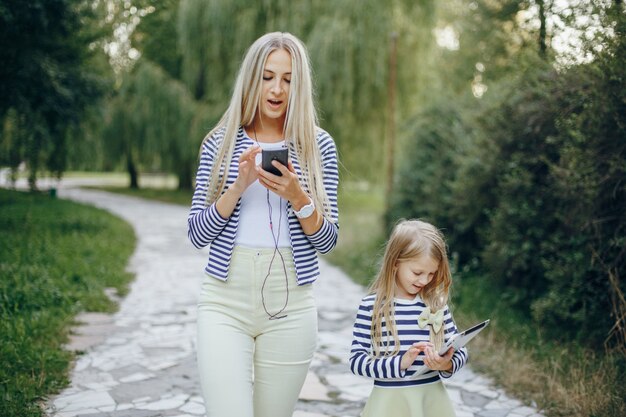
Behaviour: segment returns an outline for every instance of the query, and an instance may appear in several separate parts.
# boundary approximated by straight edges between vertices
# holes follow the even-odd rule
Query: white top
[[[272,191],[267,190],[257,179],[246,189],[241,198],[241,207],[239,221],[239,225],[235,239],[236,245],[254,248],[275,248],[274,236],[277,240],[277,247],[291,247],[287,211],[287,201]],[[285,148],[285,140],[274,143],[257,142],[262,149],[273,150]],[[256,157],[256,165],[261,164],[261,152]],[[270,226],[270,212],[273,225],[273,238]],[[268,207],[268,191],[270,203]]]

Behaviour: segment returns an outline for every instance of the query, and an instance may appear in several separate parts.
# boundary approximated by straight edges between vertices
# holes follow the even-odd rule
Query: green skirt
[[[370,396],[361,415],[363,417],[454,417],[456,416],[452,403],[442,382],[409,387],[393,388],[383,388],[375,385]]]

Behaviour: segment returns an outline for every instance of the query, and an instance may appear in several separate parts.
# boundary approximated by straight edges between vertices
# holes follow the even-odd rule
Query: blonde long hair
[[[414,260],[422,256],[428,256],[440,264],[431,282],[423,288],[420,294],[423,301],[433,312],[445,307],[447,303],[451,277],[445,241],[441,232],[433,225],[420,220],[401,220],[395,225],[386,247],[381,267],[375,280],[370,287],[370,293],[377,294],[372,315],[372,339],[373,353],[375,357],[398,355],[400,348],[400,342],[394,320],[394,299],[396,284],[397,264],[403,262]],[[430,339],[438,350],[443,343],[444,335],[443,329],[436,334],[430,324]],[[391,334],[395,346],[393,351],[381,352],[381,343],[389,346]],[[383,322],[385,323],[387,335],[384,341],[382,334]]]
[[[316,207],[331,221],[329,200],[324,187],[321,157],[316,138],[316,129],[318,121],[313,99],[313,90],[310,65],[306,49],[300,40],[291,34],[284,32],[274,32],[263,35],[252,44],[246,54],[237,76],[232,97],[228,108],[218,123],[204,139],[203,143],[211,139],[214,133],[223,128],[223,138],[211,172],[207,195],[207,205],[216,201],[224,190],[229,167],[232,160],[237,133],[240,127],[250,125],[254,120],[260,106],[263,71],[268,57],[274,50],[283,49],[290,54],[292,66],[291,82],[283,134],[287,144],[295,146],[302,174],[300,181],[305,191],[309,193]]]

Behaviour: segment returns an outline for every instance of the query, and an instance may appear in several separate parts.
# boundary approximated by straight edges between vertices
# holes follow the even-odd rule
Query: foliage
[[[471,133],[465,125],[460,106],[448,98],[444,97],[419,114],[403,128],[407,137],[404,143],[405,151],[394,186],[400,192],[393,194],[388,210],[385,215],[386,228],[390,232],[397,219],[407,216],[406,208],[412,208],[411,217],[417,217],[437,225],[447,225],[444,233],[455,241],[471,241],[468,237],[463,237],[466,229],[463,224],[457,224],[452,220],[458,204],[454,190],[460,155],[465,155],[471,138]],[[461,247],[454,247],[455,252],[462,251]],[[437,194],[437,199],[431,198]]]
[[[216,120],[205,107],[193,100],[184,85],[168,76],[160,67],[144,59],[126,77],[118,95],[109,104],[109,115],[103,135],[106,142],[107,158],[111,160],[125,159],[132,179],[135,174],[134,185],[138,185],[136,177],[139,166],[149,170],[153,167],[163,168],[175,173],[179,179],[179,188],[191,188],[199,148],[203,135]]]
[[[3,237],[0,241],[0,360],[3,364],[0,370],[0,416],[39,416],[42,412],[38,404],[41,399],[67,385],[67,369],[73,355],[61,348],[67,340],[68,331],[74,315],[81,311],[112,311],[115,307],[104,293],[104,287],[115,287],[121,295],[127,291],[126,285],[131,277],[125,270],[125,265],[134,248],[134,235],[131,227],[120,220],[100,210],[34,193],[26,194],[12,191],[0,190],[0,230]]]
[[[376,275],[383,252],[386,236],[382,223],[385,205],[382,187],[372,187],[363,182],[357,183],[344,181],[340,183],[338,199],[340,216],[339,221],[340,230],[336,248],[324,257],[345,271],[358,283],[367,286]]]
[[[426,83],[422,70],[415,72],[416,52],[425,52],[430,44],[435,4],[432,0],[422,0],[418,2],[340,1],[275,1],[252,4],[248,1],[214,0],[182,0],[178,12],[178,30],[182,59],[182,79],[195,98],[206,103],[212,113],[219,114],[226,110],[234,80],[245,51],[256,38],[268,31],[288,31],[302,39],[310,53],[322,124],[337,140],[341,160],[347,171],[357,177],[381,183],[384,164],[384,134],[390,34],[401,29],[399,56],[407,57],[399,71],[398,88],[399,101],[412,108],[414,102],[408,99],[417,89],[416,77]]]
[[[511,308],[509,303],[498,291],[494,291],[493,284],[488,276],[470,273],[455,274],[452,297],[453,309],[457,323],[464,328],[487,318],[491,319],[489,327],[469,345],[472,369],[489,374],[510,394],[526,403],[535,403],[544,415],[551,417],[610,417],[626,415],[626,359],[620,351],[607,352],[595,349],[587,344],[569,340],[555,341],[550,332],[538,327],[517,310]]]
[[[528,59],[523,71],[490,84],[490,91],[479,101],[474,100],[475,111],[464,111],[461,118],[448,108],[437,106],[416,116],[414,140],[398,179],[400,191],[389,213],[390,217],[425,217],[435,220],[447,232],[452,250],[458,252],[462,269],[478,268],[485,271],[490,283],[501,290],[501,297],[553,337],[584,342],[589,346],[626,349],[624,292],[626,287],[618,278],[625,276],[626,210],[626,110],[625,35],[623,16],[615,24],[615,35],[604,40],[606,46],[592,62],[557,71],[538,60]],[[612,308],[605,302],[612,299]]]
[[[177,30],[176,25],[179,0],[160,0],[154,3],[154,11],[143,16],[132,34],[131,40],[134,48],[141,52],[141,57],[160,66],[170,77],[177,80],[181,79],[181,71],[182,57],[178,42]]]
[[[1,148],[9,149],[8,158],[1,157],[0,162],[15,168],[20,160],[28,161],[31,188],[35,187],[37,172],[44,167],[59,175],[65,170],[67,150],[70,146],[68,129],[79,124],[85,108],[99,97],[106,81],[102,74],[95,71],[92,63],[96,60],[97,50],[90,50],[89,46],[100,34],[89,25],[94,16],[87,1],[76,2],[67,0],[44,1],[40,0],[25,2],[10,0],[3,0],[0,4],[0,111],[0,118],[5,126],[10,125],[9,134],[5,128],[0,138]]]

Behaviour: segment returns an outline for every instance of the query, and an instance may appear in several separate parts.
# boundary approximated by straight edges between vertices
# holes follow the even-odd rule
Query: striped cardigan
[[[205,202],[209,178],[219,147],[222,146],[224,129],[220,129],[203,143],[200,161],[196,178],[196,186],[188,219],[188,236],[194,247],[201,248],[209,245],[209,257],[205,272],[226,282],[237,230],[241,204],[241,198],[237,203],[233,212],[229,218],[223,218],[218,212],[214,203],[207,207]],[[288,218],[290,239],[293,252],[298,286],[314,282],[319,273],[319,269],[316,251],[327,253],[335,247],[338,235],[338,210],[337,205],[338,165],[336,148],[332,136],[318,127],[316,139],[320,150],[323,169],[323,183],[329,199],[331,220],[324,217],[322,227],[312,235],[305,235],[289,201],[286,206]],[[237,136],[233,155],[226,180],[225,190],[233,184],[238,175],[238,160],[244,150],[255,144],[240,127]],[[289,156],[297,174],[301,175],[300,165],[294,147],[290,145]]]
[[[372,312],[376,295],[369,295],[363,298],[358,310],[353,329],[353,338],[349,362],[351,371],[357,375],[376,379],[374,385],[381,387],[401,387],[421,385],[437,382],[441,377],[448,378],[464,366],[468,359],[468,353],[465,347],[455,351],[452,357],[452,368],[450,372],[442,371],[436,371],[425,368],[426,372],[420,372],[424,369],[423,352],[419,355],[411,366],[405,370],[400,369],[401,360],[402,356],[414,342],[429,341],[429,328],[421,329],[418,325],[418,317],[426,307],[418,295],[415,300],[395,299],[394,314],[396,327],[401,345],[400,352],[396,355],[388,357],[373,358],[371,341]],[[444,340],[447,341],[458,332],[447,305],[444,309]],[[394,345],[392,337],[388,347],[381,343],[381,352],[393,350]],[[383,341],[386,340],[387,331],[383,321]]]

